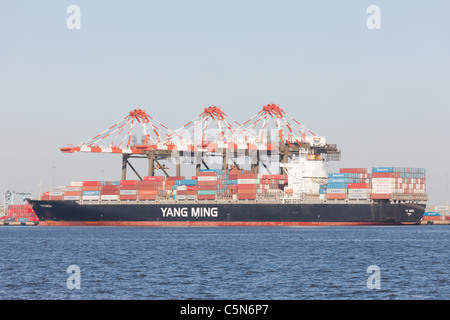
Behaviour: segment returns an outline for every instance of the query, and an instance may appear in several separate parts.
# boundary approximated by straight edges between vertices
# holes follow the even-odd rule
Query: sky
[[[381,166],[418,167],[427,169],[427,189],[430,205],[443,205],[449,202],[450,122],[450,2],[445,0],[415,1],[348,0],[338,1],[113,1],[1,1],[0,6],[0,132],[3,143],[0,149],[0,191],[32,192],[36,195],[53,187],[80,180],[120,180],[121,155],[77,153],[65,154],[58,148],[88,140],[125,117],[131,109],[142,108],[154,118],[172,129],[181,127],[211,105],[219,106],[235,120],[245,122],[269,103],[276,103],[290,115],[330,143],[336,143],[342,152],[341,161],[329,163],[330,171],[343,167],[372,167]],[[368,28],[374,20],[373,11],[366,11],[372,4],[379,7],[379,29]],[[74,12],[66,10],[72,5],[79,7],[79,29],[70,28]],[[147,168],[144,160],[133,164],[139,168]]]

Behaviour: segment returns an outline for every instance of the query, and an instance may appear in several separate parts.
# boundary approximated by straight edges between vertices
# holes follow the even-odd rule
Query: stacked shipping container
[[[426,174],[424,169],[420,168],[387,167],[386,167],[376,167],[372,169],[372,188],[371,199],[392,199],[394,198],[399,200],[406,199],[416,199],[420,200],[425,194],[425,184]]]
[[[4,219],[9,222],[13,221],[20,222],[38,221],[38,218],[31,206],[27,204],[22,204],[24,205],[8,205],[8,208],[6,212],[6,215],[2,217]]]
[[[337,199],[341,200],[346,199],[367,199],[370,191],[370,174],[366,168],[341,168],[339,173],[330,173],[328,176],[328,182],[326,190],[326,199],[332,200]]]
[[[183,176],[172,177],[152,176],[144,177],[144,181],[132,180],[110,181],[79,181],[71,182],[70,186],[58,187],[49,192],[45,192],[41,197],[42,200],[71,200],[75,201],[82,200],[152,200],[170,198],[177,200],[214,200],[218,198],[225,199],[254,200],[259,195],[273,194],[282,190],[287,183],[287,175],[273,175],[253,174],[246,170],[213,170],[201,170],[198,175],[187,179]]]
[[[76,181],[65,187],[59,187],[43,194],[41,199],[46,200],[147,200],[166,199],[187,200],[213,200],[217,199],[254,200],[269,195],[282,195],[282,189],[288,196],[293,190],[285,188],[287,184],[287,176],[279,174],[275,175],[255,174],[245,170],[213,170],[201,170],[198,175],[187,179],[183,176],[171,177],[153,176],[145,177],[143,181],[133,180],[109,181]],[[420,168],[382,167],[375,167],[370,171],[366,168],[341,168],[338,173],[329,173],[327,184],[320,185],[319,194],[320,199],[337,200],[379,199],[410,200],[426,200],[425,185],[425,170]]]
[[[390,199],[399,200],[426,200],[425,183],[426,174],[424,169],[420,168],[388,167],[374,167],[371,172],[366,168],[341,168],[339,173],[330,173],[328,176],[328,184],[320,189],[322,194],[326,194],[326,199],[334,199],[338,200],[349,199],[353,200],[362,199],[382,199],[386,200]]]

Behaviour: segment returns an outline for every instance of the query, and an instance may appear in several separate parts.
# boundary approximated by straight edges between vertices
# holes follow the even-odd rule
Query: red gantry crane
[[[260,153],[279,155],[281,162],[287,162],[291,155],[299,152],[300,148],[306,148],[311,154],[311,160],[322,160],[321,154],[329,154],[329,160],[338,160],[340,154],[335,145],[326,144],[325,139],[316,135],[288,114],[276,104],[269,104],[262,107],[261,111],[241,125],[229,116],[219,107],[213,105],[204,109],[201,114],[181,128],[172,131],[141,109],[133,110],[124,118],[93,138],[77,146],[69,145],[59,150],[66,153],[81,152],[122,154],[122,180],[126,180],[126,170],[129,165],[142,181],[142,178],[129,161],[129,158],[147,158],[149,162],[148,175],[153,177],[156,163],[156,169],[161,169],[169,177],[166,167],[158,161],[173,159],[176,164],[176,175],[180,176],[181,157],[188,156],[195,164],[198,173],[202,164],[208,169],[203,157],[220,155],[222,159],[223,169],[228,169],[229,163],[233,162],[236,167],[240,168],[236,161],[240,157],[249,157],[252,172],[258,173],[260,161],[267,168],[261,159]],[[273,125],[278,136],[272,142],[272,133],[269,125]]]

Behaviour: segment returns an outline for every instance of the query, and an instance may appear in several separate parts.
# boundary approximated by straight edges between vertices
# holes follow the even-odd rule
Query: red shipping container
[[[164,181],[165,179],[165,177],[163,176],[145,176],[144,179],[144,181]]]
[[[212,185],[216,186],[218,184],[217,181],[198,181],[197,184],[199,186],[201,185],[206,186],[204,185],[212,186]]]
[[[340,168],[339,172],[342,173],[355,173],[364,174],[368,172],[368,169],[366,168]]]
[[[101,187],[101,190],[118,190],[119,186],[117,185],[105,185]]]
[[[120,190],[137,190],[137,185],[121,185],[120,188]]]
[[[215,185],[198,185],[197,188],[197,190],[217,190],[217,186]]]
[[[101,181],[84,181],[82,182],[83,186],[99,186],[101,185]]]
[[[427,221],[440,221],[445,220],[444,216],[440,215],[436,215],[438,216],[424,216],[423,215],[422,220]]]
[[[200,172],[196,175],[199,176],[217,176],[217,173],[215,172],[209,171],[207,172]]]
[[[375,172],[373,173],[372,174],[372,178],[398,178],[400,177],[400,173],[398,172]]]
[[[117,195],[119,194],[119,190],[102,190],[101,193],[101,195]]]
[[[151,185],[153,186],[162,185],[163,182],[162,181],[150,180],[145,180],[143,181],[138,181],[137,185],[140,186],[144,186],[144,185],[146,186]]]
[[[188,191],[197,190],[197,186],[187,186],[187,189]]]
[[[370,184],[368,183],[349,183],[348,186],[349,189],[361,189],[370,188]]]
[[[257,179],[258,177],[258,175],[257,174],[247,173],[241,173],[243,174],[239,174],[237,179]]]
[[[185,176],[170,176],[168,177],[167,177],[166,181],[172,181],[181,180],[185,180]]]
[[[121,180],[120,183],[121,186],[130,185],[137,185],[138,181],[139,180]]]

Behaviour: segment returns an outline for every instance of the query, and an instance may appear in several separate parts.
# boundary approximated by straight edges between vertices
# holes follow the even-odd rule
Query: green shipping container
[[[198,195],[214,195],[216,194],[216,190],[198,190]]]

